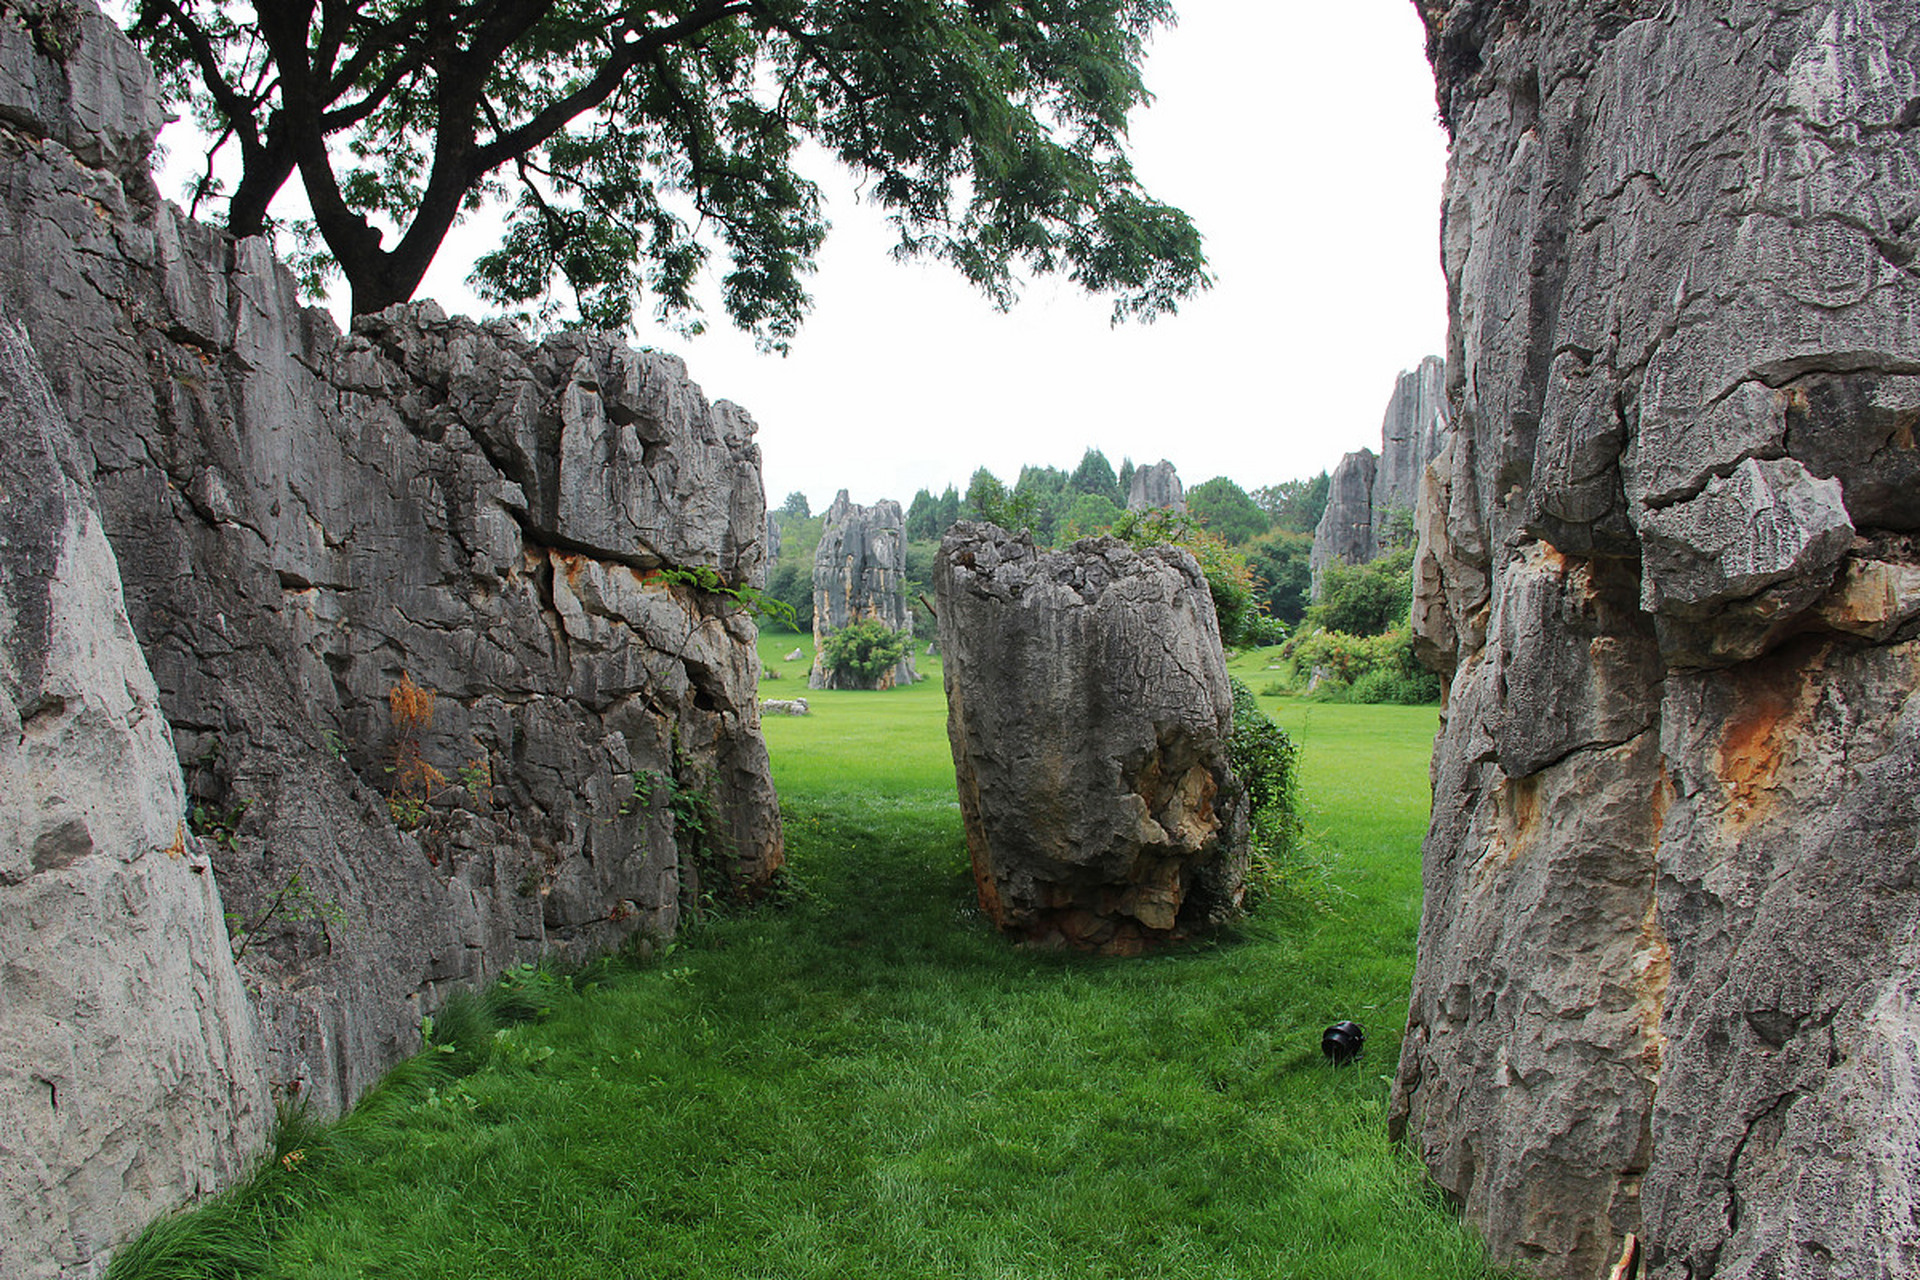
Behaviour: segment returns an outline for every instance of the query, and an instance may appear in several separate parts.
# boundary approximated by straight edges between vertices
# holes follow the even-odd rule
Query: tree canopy
[[[1110,464],[1103,452],[1094,448],[1089,448],[1072,474],[1068,483],[1071,489],[1079,493],[1098,495],[1124,507],[1126,497]]]
[[[730,264],[719,282],[726,314],[768,346],[785,349],[810,303],[805,286],[828,226],[818,185],[799,170],[802,143],[813,143],[851,170],[897,226],[896,254],[946,260],[1001,307],[1015,300],[1020,272],[1063,273],[1090,292],[1113,295],[1115,320],[1165,313],[1209,282],[1198,234],[1185,214],[1152,198],[1137,182],[1124,145],[1128,112],[1150,99],[1139,74],[1146,40],[1172,16],[1167,0],[513,0],[139,0],[132,32],[160,70],[171,99],[188,107],[219,148],[238,148],[239,179],[223,188],[211,159],[194,201],[223,203],[227,228],[241,236],[271,231],[273,198],[297,177],[313,216],[281,227],[303,245],[310,274],[329,259],[345,274],[356,315],[409,299],[456,221],[490,203],[506,208],[505,237],[474,268],[481,295],[548,320],[625,329],[644,295],[664,322],[699,328],[695,281],[717,247]]]
[[[1257,505],[1268,514],[1273,528],[1296,533],[1312,533],[1326,508],[1330,486],[1330,474],[1324,470],[1311,478],[1290,480],[1256,489],[1250,496]]]
[[[1186,492],[1187,510],[1205,526],[1231,544],[1239,545],[1268,531],[1270,524],[1269,516],[1238,484],[1226,477],[1216,477],[1193,487]]]
[[[1414,548],[1408,545],[1387,556],[1358,566],[1336,562],[1326,565],[1318,598],[1307,612],[1307,620],[1326,629],[1356,636],[1378,635],[1406,621],[1411,609]]]

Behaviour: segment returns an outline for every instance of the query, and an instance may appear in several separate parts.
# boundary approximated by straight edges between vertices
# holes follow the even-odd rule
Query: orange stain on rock
[[[1727,726],[1719,751],[1716,772],[1726,791],[1729,812],[1736,822],[1747,823],[1762,815],[1770,805],[1771,795],[1782,764],[1786,736],[1794,717],[1794,702],[1776,690],[1751,690]]]
[[[1496,801],[1498,824],[1496,838],[1505,851],[1505,861],[1510,864],[1532,843],[1538,832],[1541,811],[1540,778],[1537,774],[1522,778],[1507,778],[1502,782]]]

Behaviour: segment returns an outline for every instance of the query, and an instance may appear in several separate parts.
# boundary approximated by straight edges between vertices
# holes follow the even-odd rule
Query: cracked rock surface
[[[324,313],[298,305],[292,278],[259,239],[232,242],[159,201],[144,166],[161,113],[152,73],[105,18],[82,6],[80,42],[62,62],[36,50],[17,4],[0,16],[0,304],[20,325],[72,437],[76,483],[90,484],[158,704],[140,731],[176,752],[162,845],[186,816],[190,847],[213,863],[190,882],[213,903],[213,970],[238,968],[264,1036],[266,1072],[275,1088],[336,1112],[419,1042],[419,1019],[451,990],[543,953],[571,956],[672,930],[705,890],[754,892],[781,862],[783,845],[756,705],[754,627],[733,597],[688,583],[752,584],[764,571],[765,510],[753,421],[735,405],[709,403],[678,360],[581,333],[534,344],[507,325],[447,318],[425,302],[362,318],[343,336]],[[109,1208],[120,1189],[67,1171],[68,1207],[102,1248],[127,1224]],[[204,1138],[232,1142],[204,1179],[181,1181],[151,1165],[155,1209],[222,1180],[248,1153],[258,1122]],[[143,845],[54,835],[47,855],[68,879],[133,857]],[[712,802],[704,833],[678,831],[659,778]]]
[[[1449,431],[1422,501],[1414,615],[1419,650],[1450,683],[1436,754],[1418,967],[1391,1120],[1504,1261],[1548,1277],[1603,1275],[1633,1233],[1656,1280],[1920,1274],[1920,1021],[1914,1001],[1920,906],[1920,559],[1916,559],[1920,344],[1920,11],[1889,0],[1765,3],[1754,0],[1459,0],[1420,3],[1452,143],[1442,250],[1450,288]]]
[[[1169,546],[1139,552],[1113,537],[1084,540],[1063,551],[1045,552],[993,525],[962,522],[946,533],[936,562],[935,582],[952,746],[963,818],[982,908],[1002,929],[1032,941],[1126,954],[1195,934],[1230,917],[1242,898],[1248,857],[1245,791],[1227,762],[1232,699],[1207,582],[1189,553]]]

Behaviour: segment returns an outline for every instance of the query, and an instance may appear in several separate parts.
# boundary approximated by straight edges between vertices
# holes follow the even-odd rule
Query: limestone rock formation
[[[1382,443],[1372,487],[1373,525],[1376,547],[1385,543],[1393,535],[1396,522],[1404,521],[1415,510],[1425,469],[1438,455],[1444,443],[1447,426],[1445,361],[1439,356],[1428,356],[1413,370],[1400,373],[1382,419]]]
[[[1317,597],[1329,564],[1364,564],[1408,542],[1426,468],[1439,454],[1446,440],[1445,361],[1429,355],[1414,370],[1400,373],[1382,420],[1382,448],[1378,456],[1365,449],[1345,455],[1331,475],[1327,506],[1317,527],[1309,556],[1313,592]]]
[[[1316,527],[1309,555],[1313,592],[1317,597],[1328,564],[1364,564],[1376,557],[1373,491],[1379,460],[1369,448],[1347,453],[1331,473],[1326,506]]]
[[[0,1193],[0,1275],[25,1280],[94,1273],[108,1249],[197,1191],[226,1183],[245,1168],[272,1117],[258,1027],[228,947],[221,897],[204,842],[186,831],[181,775],[156,688],[123,609],[119,572],[95,505],[81,447],[54,402],[23,330],[0,317],[0,693]]]
[[[1548,1277],[1598,1276],[1636,1233],[1653,1280],[1920,1275],[1920,645],[1920,392],[1920,235],[1920,12],[1905,4],[1458,0],[1422,6],[1452,148],[1442,246],[1451,295],[1450,430],[1421,512],[1415,629],[1451,686],[1437,752],[1418,969],[1392,1120],[1503,1259]]]
[[[982,909],[1003,929],[1031,940],[1128,953],[1195,933],[1230,916],[1241,900],[1248,856],[1245,792],[1226,760],[1232,702],[1207,583],[1189,552],[1168,546],[1138,552],[1115,538],[1088,539],[1058,552],[1037,553],[1029,536],[1015,537],[994,526],[962,521],[945,534],[935,569],[939,631],[961,808]]]
[[[1127,497],[1127,510],[1132,511],[1147,511],[1159,509],[1169,509],[1183,514],[1186,510],[1184,490],[1172,463],[1164,460],[1138,468],[1133,474]]]
[[[734,405],[708,403],[677,360],[579,333],[535,345],[505,324],[449,320],[427,302],[363,318],[343,337],[324,313],[299,306],[293,281],[260,239],[232,242],[159,202],[143,165],[161,114],[151,73],[110,24],[86,9],[78,60],[23,50],[19,13],[0,11],[0,72],[28,78],[0,93],[0,293],[25,328],[79,441],[79,473],[91,479],[187,784],[181,808],[205,837],[264,1033],[273,1084],[336,1111],[418,1042],[419,1017],[451,988],[545,951],[579,955],[639,932],[669,933],[704,876],[752,891],[780,863],[783,843],[758,720],[752,624],[731,597],[692,586],[701,570],[737,587],[762,571],[765,516],[753,422]],[[666,806],[630,803],[648,772],[711,794],[717,819],[708,833],[677,832]],[[297,875],[308,909],[264,918]]]
[[[861,687],[887,688],[916,681],[911,642],[897,663],[870,686],[853,684],[826,666],[825,639],[852,623],[871,620],[911,639],[914,627],[911,606],[906,597],[906,542],[903,511],[897,502],[883,499],[870,508],[850,503],[846,489],[839,492],[825,515],[814,564],[814,664],[808,683],[814,689]]]

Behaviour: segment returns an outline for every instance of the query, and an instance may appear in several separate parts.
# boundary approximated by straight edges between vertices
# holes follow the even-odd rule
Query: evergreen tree
[[[1104,495],[1089,493],[1076,493],[1072,504],[1061,524],[1061,541],[1075,540],[1107,532],[1124,512]]]
[[[986,467],[980,467],[972,474],[965,497],[966,518],[979,521],[997,522],[997,517],[1003,514],[1008,494],[1003,482]]]
[[[923,488],[916,492],[907,512],[905,520],[906,537],[910,540],[938,539],[946,527],[940,523],[939,502],[927,489]]]
[[[1126,495],[1121,491],[1120,482],[1104,454],[1098,449],[1088,448],[1068,483],[1075,492],[1095,494],[1105,497],[1123,507]]]
[[[1247,547],[1248,562],[1256,578],[1256,595],[1267,616],[1291,626],[1298,625],[1311,601],[1311,535],[1275,529]]]

